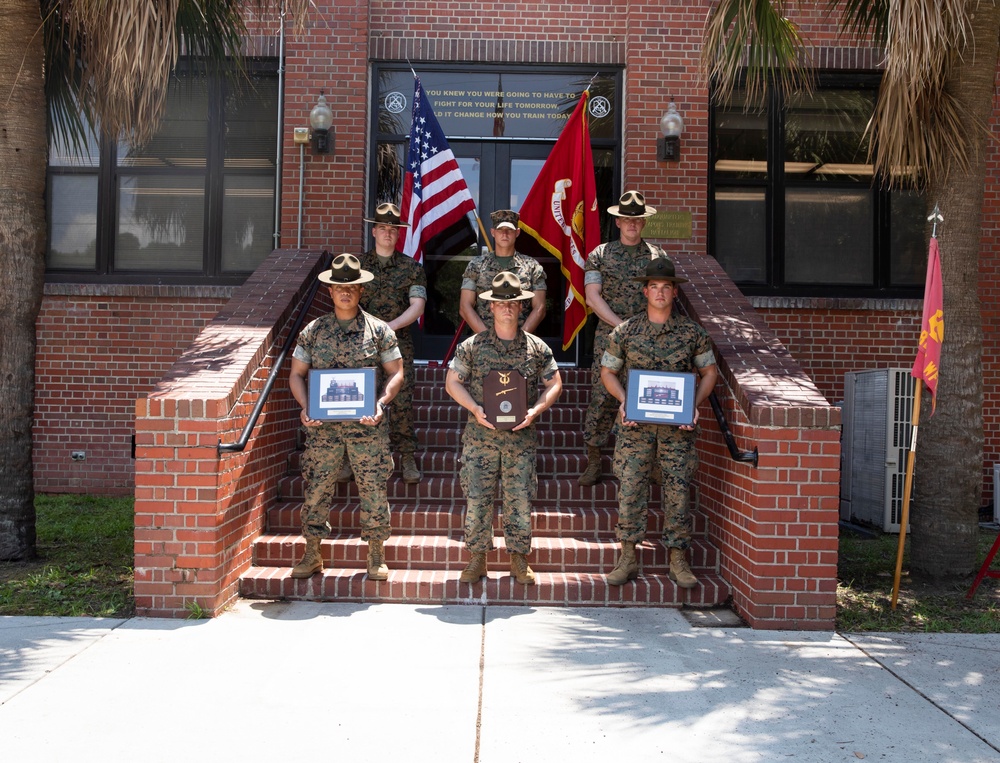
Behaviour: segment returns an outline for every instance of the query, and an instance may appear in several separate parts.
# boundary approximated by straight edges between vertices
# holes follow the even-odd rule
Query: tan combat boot
[[[336,477],[336,481],[342,483],[349,482],[353,477],[353,470],[349,459],[346,453],[345,453],[341,468]]]
[[[692,572],[686,557],[686,553],[683,549],[671,548],[669,551],[669,576],[679,587],[688,589],[697,586],[697,579]]]
[[[599,447],[588,445],[587,448],[588,462],[585,470],[578,479],[578,483],[582,486],[592,486],[601,480],[602,475],[601,452]]]
[[[513,551],[510,555],[510,567],[511,575],[515,577],[518,583],[524,585],[532,585],[536,582],[534,573],[528,564],[524,554]]]
[[[307,578],[323,569],[323,563],[320,549],[321,539],[314,537],[308,537],[306,540],[306,550],[302,559],[292,570],[290,574],[292,578]]]
[[[384,542],[380,540],[370,540],[368,544],[367,567],[367,573],[370,580],[383,581],[387,580],[388,574],[388,568],[385,561],[384,552]]]
[[[636,555],[636,543],[624,541],[621,544],[621,552],[615,568],[607,575],[606,580],[608,584],[617,586],[625,584],[628,580],[634,580],[638,575],[638,563]]]
[[[473,552],[470,562],[463,571],[460,576],[460,582],[474,584],[487,575],[487,564],[485,552]]]
[[[416,484],[420,482],[422,477],[421,473],[418,469],[415,462],[415,458],[413,453],[407,453],[402,456],[402,476],[404,484]]]

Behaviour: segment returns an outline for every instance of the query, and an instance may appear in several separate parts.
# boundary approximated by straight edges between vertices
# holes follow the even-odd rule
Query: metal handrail
[[[757,446],[751,451],[740,451],[734,436],[729,428],[727,419],[717,396],[713,390],[708,398],[716,417],[719,427],[733,460],[743,463],[749,463],[756,468],[758,464],[759,453]]]
[[[254,428],[272,390],[279,373],[288,354],[297,337],[302,324],[310,309],[321,283],[317,278],[310,287],[303,300],[301,308],[280,352],[276,358],[260,395],[238,440],[232,443],[223,444],[220,439],[218,446],[218,454],[237,452],[242,452],[248,444]],[[321,270],[328,269],[332,260],[332,256],[329,251],[324,250]]]
[[[728,421],[717,395],[713,390],[708,397],[721,432],[733,460],[742,463],[750,463],[754,467],[758,467],[759,454],[757,446],[751,451],[741,451],[736,442],[735,437],[729,428]],[[675,299],[674,303],[680,312],[690,318],[689,313],[679,301]]]

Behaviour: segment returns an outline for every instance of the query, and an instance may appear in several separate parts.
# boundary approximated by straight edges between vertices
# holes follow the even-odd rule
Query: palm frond
[[[952,71],[967,47],[970,34],[966,0],[928,0],[924,2],[890,3],[886,22],[887,42],[885,69],[871,128],[876,138],[872,145],[872,161],[890,186],[904,183],[914,176],[935,179],[945,176],[954,166],[966,169],[970,162],[970,148],[960,136],[964,135],[963,122],[968,118],[946,89]]]
[[[81,126],[84,120],[113,140],[123,140],[135,146],[143,145],[157,131],[165,107],[168,84],[181,53],[193,56],[218,70],[239,74],[241,46],[246,34],[244,14],[249,7],[280,9],[282,0],[55,0],[41,0],[47,45],[47,91],[52,99],[55,128]],[[311,5],[310,0],[284,0],[285,11],[294,25],[301,26]]]
[[[884,47],[887,41],[890,0],[829,0],[830,11],[839,10],[841,15],[841,27],[842,31],[858,39],[870,40],[876,44]]]
[[[797,27],[785,14],[785,3],[780,0],[720,0],[707,16],[700,68],[702,78],[713,85],[716,102],[727,102],[736,86],[741,86],[746,90],[748,103],[761,103],[772,86],[783,92],[810,91],[812,87],[812,76],[809,70],[805,43]]]

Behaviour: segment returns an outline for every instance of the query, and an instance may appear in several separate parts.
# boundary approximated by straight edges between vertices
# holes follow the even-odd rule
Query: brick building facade
[[[912,363],[921,300],[911,287],[882,297],[847,287],[741,295],[719,266],[697,264],[712,253],[712,197],[719,180],[711,164],[713,113],[697,69],[707,2],[530,3],[478,6],[462,2],[318,2],[306,30],[286,29],[283,42],[277,17],[255,18],[251,50],[263,59],[285,52],[279,100],[281,113],[280,212],[277,249],[304,251],[269,260],[259,278],[272,296],[284,271],[295,274],[291,292],[262,307],[233,279],[198,278],[175,284],[169,272],[136,279],[110,273],[78,284],[64,270],[48,281],[39,328],[35,438],[35,488],[42,492],[137,493],[137,527],[156,528],[137,542],[137,592],[143,612],[177,614],[183,596],[208,594],[206,609],[221,607],[233,594],[233,571],[247,560],[242,536],[250,531],[226,513],[241,502],[259,513],[271,466],[254,467],[256,456],[240,456],[224,464],[206,450],[193,458],[187,479],[172,482],[165,475],[179,451],[157,454],[156,448],[212,449],[223,431],[232,432],[260,377],[252,362],[269,363],[269,348],[294,306],[290,300],[313,269],[300,261],[322,249],[359,252],[370,244],[363,219],[376,205],[378,83],[372,72],[413,67],[418,75],[441,65],[460,71],[591,72],[617,76],[618,133],[607,143],[614,162],[609,193],[639,186],[653,207],[690,216],[689,236],[657,240],[693,278],[685,293],[703,322],[718,321],[720,309],[755,329],[757,340],[729,347],[726,406],[732,427],[761,445],[761,466],[756,471],[724,464],[721,441],[707,437],[699,485],[707,501],[718,505],[718,541],[731,549],[729,573],[738,587],[743,615],[758,625],[830,627],[835,586],[839,413],[823,408],[842,400],[844,372]],[[998,364],[1000,293],[996,288],[1000,166],[992,145],[984,221],[980,289],[983,303],[986,443],[984,500],[992,500],[991,464],[1000,461]],[[759,397],[759,384],[739,375],[743,354],[754,345],[781,348],[815,387],[816,395],[803,403],[786,396],[779,412]],[[833,73],[877,72],[878,52],[839,39],[820,9],[800,18],[820,69]],[[293,140],[322,91],[333,107],[334,152],[320,155]],[[659,119],[670,99],[676,101],[685,121],[680,162],[656,161]],[[753,539],[784,535],[773,527],[785,522],[802,538],[778,553]],[[745,523],[723,506],[742,496],[760,496],[773,490],[773,501],[746,499],[753,509]],[[248,335],[232,325],[235,314],[259,322]],[[712,338],[725,356],[727,334],[718,322]],[[823,568],[817,590],[806,580],[808,567]],[[816,510],[824,519],[814,527],[798,511]],[[757,382],[778,377],[758,364]],[[811,496],[811,485],[821,473],[826,487]],[[695,292],[695,284],[714,290],[717,300]],[[179,504],[195,506],[193,515],[181,518]],[[154,504],[166,500],[178,502],[169,512]],[[947,257],[947,221],[942,233],[942,255]],[[463,136],[448,135],[457,153]],[[212,541],[197,534],[211,524]],[[140,446],[133,461],[132,433]],[[228,377],[208,379],[213,369]],[[773,597],[759,593],[773,584]]]

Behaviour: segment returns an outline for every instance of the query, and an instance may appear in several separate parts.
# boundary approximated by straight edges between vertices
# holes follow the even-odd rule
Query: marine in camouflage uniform
[[[382,204],[376,210],[374,218],[365,220],[374,224],[373,234],[376,238],[376,246],[360,258],[361,267],[374,275],[373,281],[364,288],[360,303],[362,309],[390,324],[396,334],[403,360],[404,377],[403,386],[394,401],[390,422],[390,436],[392,449],[400,453],[404,479],[408,484],[419,482],[421,477],[414,460],[417,444],[414,426],[413,406],[414,372],[414,347],[410,327],[422,314],[427,298],[427,280],[423,265],[394,249],[402,224],[398,208],[393,204]],[[381,256],[380,248],[388,251],[388,257]]]
[[[593,345],[592,390],[584,424],[584,440],[588,447],[588,470],[581,476],[580,484],[591,485],[600,480],[600,450],[607,442],[618,406],[616,401],[607,393],[600,379],[601,360],[613,325],[608,320],[623,321],[643,311],[647,302],[634,278],[642,275],[651,259],[668,257],[664,250],[641,239],[640,234],[646,218],[655,213],[655,209],[646,205],[641,195],[631,190],[622,196],[619,204],[608,209],[609,213],[616,217],[618,226],[623,231],[621,240],[598,245],[588,256],[585,271],[585,288],[588,305],[599,315]],[[622,240],[635,240],[634,245],[628,245]],[[638,231],[628,226],[638,225]]]
[[[716,363],[709,335],[700,325],[671,311],[677,283],[687,280],[676,276],[672,262],[666,258],[651,261],[641,279],[647,281],[643,290],[648,302],[647,309],[616,327],[610,334],[606,350],[602,357],[602,379],[618,404],[622,421],[617,425],[614,470],[619,480],[619,512],[616,535],[622,543],[623,553],[615,570],[608,578],[612,584],[621,584],[637,575],[638,568],[633,549],[645,538],[650,476],[656,459],[662,471],[662,501],[665,514],[663,541],[670,550],[671,576],[683,587],[690,587],[697,583],[687,564],[685,550],[690,546],[691,526],[689,514],[690,483],[697,465],[694,428],[624,421],[628,371],[635,370],[674,372],[695,372],[699,378],[695,393],[695,409],[711,392],[717,378]]]
[[[479,297],[490,304],[496,318],[495,326],[464,341],[457,349],[448,371],[446,389],[452,397],[471,413],[462,436],[462,461],[460,480],[466,498],[465,537],[472,559],[460,578],[462,582],[475,582],[486,575],[486,554],[494,549],[492,520],[498,484],[503,486],[502,523],[506,548],[511,557],[511,572],[522,585],[534,583],[534,574],[525,560],[531,549],[531,503],[537,492],[536,456],[537,436],[534,424],[538,416],[555,402],[561,391],[561,379],[551,350],[541,339],[518,328],[516,320],[521,301],[531,297],[531,293],[521,289],[516,274],[503,272],[493,280],[491,289]],[[498,430],[486,419],[483,407],[483,381],[492,370],[517,370],[525,377],[528,408],[526,418],[511,430]],[[542,395],[537,395],[540,382],[544,387]]]
[[[369,577],[385,580],[383,543],[391,534],[386,484],[392,468],[385,411],[399,389],[403,375],[401,357],[395,333],[385,322],[359,309],[360,284],[370,281],[371,273],[361,270],[359,260],[351,255],[339,255],[330,269],[319,275],[321,281],[330,284],[335,311],[309,323],[299,334],[293,355],[290,383],[292,394],[302,408],[300,416],[306,432],[306,445],[302,460],[302,472],[306,485],[302,512],[302,532],[307,541],[306,555],[293,571],[293,577],[306,577],[323,568],[318,543],[330,533],[329,511],[336,494],[336,476],[345,455],[355,467],[361,510],[361,539],[369,544]],[[375,414],[357,421],[315,421],[308,416],[308,372],[313,369],[349,369],[366,367],[376,368],[376,389],[365,392],[378,395]]]
[[[532,258],[515,251],[515,240],[520,233],[518,213],[511,210],[498,210],[491,214],[493,236],[496,250],[473,258],[464,271],[460,296],[460,313],[475,334],[493,326],[493,320],[488,301],[477,300],[477,296],[491,289],[493,279],[501,272],[513,272],[518,276],[522,289],[533,292],[530,312],[522,311],[518,323],[528,334],[535,330],[545,316],[546,276],[540,264]]]

